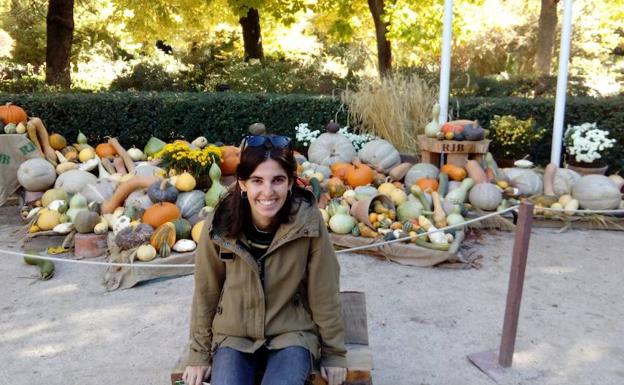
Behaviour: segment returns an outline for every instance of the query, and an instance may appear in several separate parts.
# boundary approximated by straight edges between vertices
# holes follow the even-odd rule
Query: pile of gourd
[[[624,179],[618,176],[582,176],[571,170],[550,165],[542,172],[533,168],[531,162],[518,162],[518,168],[500,169],[489,152],[482,162],[468,160],[464,167],[446,163],[440,170],[435,165],[402,163],[399,152],[386,140],[373,140],[357,152],[349,140],[340,133],[328,131],[311,143],[307,158],[298,156],[300,177],[307,180],[318,199],[322,214],[329,229],[334,233],[370,237],[383,237],[388,240],[411,236],[411,241],[423,246],[439,250],[447,249],[453,237],[439,233],[427,240],[414,237],[420,232],[463,223],[467,211],[500,211],[529,197],[536,205],[538,212],[540,207],[560,207],[571,215],[578,209],[608,210],[623,207],[620,190],[624,184]],[[357,202],[371,200],[367,217],[361,214],[361,209],[356,209]]]
[[[112,232],[115,244],[122,250],[136,249],[136,258],[141,261],[150,261],[158,256],[165,258],[176,252],[189,252],[195,250],[203,225],[203,219],[213,208],[227,189],[220,182],[222,172],[219,164],[213,162],[208,173],[213,183],[207,192],[196,189],[196,179],[188,172],[176,173],[172,170],[168,172],[157,166],[159,160],[147,161],[167,143],[152,137],[143,150],[133,148],[126,151],[114,137],[94,146],[89,145],[85,136],[80,132],[74,145],[68,145],[66,139],[58,134],[48,135],[40,119],[32,118],[26,124],[36,128],[36,137],[29,137],[42,153],[43,157],[31,159],[21,164],[18,170],[18,180],[24,189],[40,198],[22,208],[22,215],[29,223],[29,232],[51,231],[57,234],[69,234],[73,232],[84,234],[93,233],[103,235]],[[220,163],[228,173],[232,172],[232,161]],[[205,138],[199,137],[193,145],[202,146],[209,144]]]

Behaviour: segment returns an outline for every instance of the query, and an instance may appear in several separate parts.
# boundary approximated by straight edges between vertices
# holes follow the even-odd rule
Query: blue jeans
[[[257,374],[264,372],[261,385],[303,385],[308,377],[311,370],[311,356],[308,350],[298,345],[277,350],[260,349],[254,353],[243,353],[231,348],[225,347],[218,348],[214,355],[213,361],[210,385],[254,385]]]

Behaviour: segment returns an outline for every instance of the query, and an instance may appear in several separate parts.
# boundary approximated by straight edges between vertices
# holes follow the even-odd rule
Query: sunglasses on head
[[[283,148],[292,148],[292,142],[290,138],[286,136],[276,135],[250,135],[245,137],[244,141],[245,143],[243,147],[250,147]]]

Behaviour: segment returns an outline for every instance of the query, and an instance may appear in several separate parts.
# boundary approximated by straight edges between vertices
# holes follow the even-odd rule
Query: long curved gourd
[[[32,117],[27,123],[27,127],[31,126],[35,128],[41,149],[46,158],[52,163],[56,164],[57,158],[55,151],[49,144],[49,136],[47,131],[40,118]]]
[[[124,148],[120,144],[116,138],[109,138],[108,142],[115,150],[119,156],[123,161],[126,169],[128,173],[133,173],[135,168],[133,160]]]
[[[544,195],[551,196],[556,196],[554,189],[554,181],[555,175],[558,169],[557,165],[553,163],[549,163],[545,168],[543,180],[544,184]]]
[[[129,194],[138,189],[147,188],[152,184],[160,180],[160,178],[155,176],[146,176],[142,177],[136,176],[131,179],[121,183],[116,190],[111,199],[105,202],[101,205],[102,214],[112,213],[116,208],[122,206]]]

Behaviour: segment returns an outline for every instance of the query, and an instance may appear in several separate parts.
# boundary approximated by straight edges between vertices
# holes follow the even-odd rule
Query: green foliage
[[[77,94],[0,94],[0,105],[9,101],[26,108],[30,116],[40,116],[50,130],[63,134],[71,141],[75,140],[79,129],[87,135],[91,143],[99,143],[106,136],[118,136],[125,146],[135,145],[142,146],[152,134],[166,141],[182,138],[191,140],[200,135],[204,135],[213,142],[239,143],[251,123],[263,121],[272,132],[295,137],[295,127],[301,123],[308,123],[311,130],[322,129],[331,118],[342,124],[347,123],[346,112],[337,99],[328,97],[296,95],[217,93],[131,93],[114,92],[110,93]],[[450,102],[451,111],[455,117],[479,120],[487,129],[495,115],[512,115],[521,120],[533,118],[537,126],[547,128],[543,139],[521,152],[531,154],[531,160],[542,165],[549,163],[554,109],[554,99],[492,98],[455,98]],[[604,158],[611,167],[609,172],[624,171],[624,159],[621,155],[624,151],[624,96],[605,98],[575,97],[568,99],[565,116],[565,124],[577,125],[586,122],[596,122],[600,128],[609,130],[609,136],[617,141],[615,146]]]
[[[506,115],[502,116],[496,115],[489,123],[491,137],[493,138],[491,151],[494,156],[505,158],[521,159],[526,155],[530,155],[526,151],[531,149],[538,141],[542,139],[546,130],[536,126],[534,119],[532,117],[525,120],[515,118],[513,115]]]
[[[263,122],[272,133],[289,135],[294,138],[295,126],[306,121],[312,129],[321,129],[332,119],[345,124],[346,115],[339,101],[332,97],[295,95],[217,93],[148,93],[112,92],[111,93],[71,94],[0,94],[0,103],[12,102],[27,109],[29,115],[41,117],[49,130],[63,134],[70,142],[75,140],[80,129],[92,144],[102,142],[106,136],[117,136],[124,146],[143,147],[151,135],[166,141],[183,138],[191,141],[202,134],[212,142],[219,141],[237,145],[246,133],[249,125],[256,122]]]
[[[524,119],[533,118],[537,126],[547,128],[542,139],[523,152],[531,155],[531,160],[543,166],[550,162],[550,155],[554,109],[554,99],[534,99],[510,98],[453,98],[449,107],[454,109],[454,116],[459,117],[479,120],[484,127],[490,129],[489,124],[496,115],[507,115],[511,113],[517,118]],[[616,144],[604,158],[605,162],[610,166],[609,172],[624,171],[624,159],[621,155],[624,151],[624,96],[604,98],[578,97],[568,98],[564,116],[565,125],[576,125],[588,122],[596,122],[599,127],[610,132],[609,137],[616,139]]]
[[[329,94],[346,88],[347,80],[321,69],[320,59],[307,63],[300,62],[280,57],[267,57],[263,62],[257,61],[244,62],[241,58],[233,57],[224,60],[213,60],[186,67],[182,66],[177,71],[166,71],[162,64],[151,62],[142,62],[137,64],[131,72],[116,79],[111,85],[111,90],[118,91],[132,90],[147,91],[215,91],[222,85],[227,85],[232,91],[245,92],[297,93]]]

